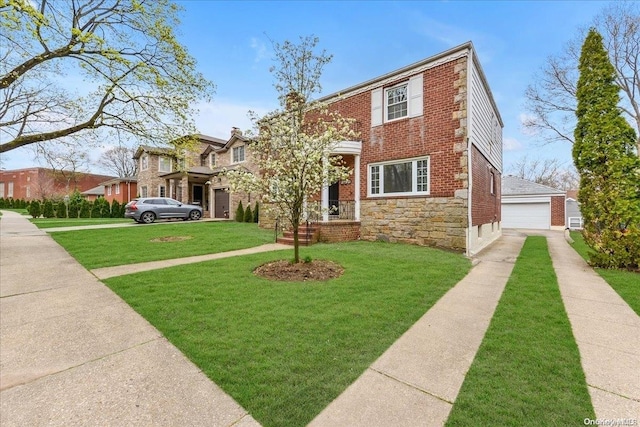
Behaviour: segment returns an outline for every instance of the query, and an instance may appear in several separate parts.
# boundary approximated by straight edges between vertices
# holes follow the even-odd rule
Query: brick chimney
[[[232,127],[231,132],[231,136],[236,135],[242,135],[242,131],[237,127]]]

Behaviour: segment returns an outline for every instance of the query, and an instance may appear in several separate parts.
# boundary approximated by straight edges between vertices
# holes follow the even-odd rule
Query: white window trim
[[[172,172],[172,163],[170,158],[165,156],[159,156],[158,161],[158,171],[163,173]],[[161,169],[162,161],[165,160],[168,162],[168,170],[165,170]]]
[[[216,165],[216,157],[215,153],[210,153],[209,156],[209,164],[210,168],[214,168]]]
[[[115,194],[118,195],[120,194],[120,183],[116,183],[118,184],[115,184]]]
[[[430,161],[430,156],[419,157],[404,159],[398,159],[390,161],[372,163],[368,165],[367,176],[367,191],[368,197],[375,198],[397,197],[410,196],[425,196],[430,195],[430,170],[431,166]],[[408,192],[404,192],[384,193],[384,174],[383,167],[386,165],[405,163],[412,162],[412,191]],[[427,160],[427,191],[417,191],[417,161]],[[371,191],[371,184],[372,168],[375,167],[382,167],[379,170],[379,183],[380,193],[374,194]]]
[[[110,185],[108,186],[107,187],[107,195],[110,196],[112,195],[112,189]]]
[[[233,147],[232,150],[232,159],[231,159],[233,164],[241,163],[245,162],[246,158],[246,152],[245,145],[240,145],[242,146]],[[242,149],[242,154],[243,152],[242,160],[235,161],[235,154],[241,147]]]
[[[410,107],[409,103],[410,95],[410,88],[409,81],[405,81],[390,87],[384,88],[383,98],[384,102],[383,117],[385,123],[405,119],[410,117]],[[406,92],[407,92],[405,101],[407,105],[407,111],[406,115],[392,119],[388,119],[388,110],[389,106],[388,93],[390,91],[398,88],[406,85]]]
[[[148,170],[149,164],[149,156],[145,153],[141,156],[140,161],[140,166],[141,170]]]

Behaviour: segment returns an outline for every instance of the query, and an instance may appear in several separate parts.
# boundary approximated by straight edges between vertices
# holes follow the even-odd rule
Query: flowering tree
[[[331,154],[333,148],[340,141],[351,140],[356,137],[353,127],[354,120],[345,118],[325,104],[315,101],[309,101],[310,96],[321,91],[319,80],[322,69],[332,58],[323,51],[318,54],[313,51],[319,40],[315,37],[300,38],[300,44],[296,45],[288,41],[282,44],[273,43],[278,66],[271,69],[276,78],[275,86],[279,93],[280,109],[261,118],[251,115],[255,128],[249,148],[260,176],[241,170],[227,171],[231,191],[255,192],[261,195],[263,212],[281,219],[290,225],[294,236],[294,262],[299,262],[299,247],[298,232],[300,223],[319,210],[319,206],[312,202],[324,187],[350,176],[352,171],[343,165],[341,157]]]

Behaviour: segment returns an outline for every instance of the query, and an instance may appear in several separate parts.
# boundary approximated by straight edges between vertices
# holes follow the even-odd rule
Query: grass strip
[[[640,316],[640,273],[622,270],[606,269],[596,268],[595,271],[613,288],[636,313]],[[575,241],[572,245],[576,252],[582,256],[588,262],[590,248],[585,242],[581,232],[571,231],[571,238]]]
[[[580,362],[580,356],[562,300],[545,238],[540,236],[527,238],[482,343],[466,377],[446,424],[448,426],[490,425],[503,426],[535,426],[578,425],[586,418],[596,419]]]
[[[325,282],[275,282],[256,277],[252,272],[258,266],[268,261],[289,256],[282,253],[265,253],[219,260],[107,279],[105,283],[159,330],[217,384],[233,397],[264,426],[302,426],[308,423],[349,385],[448,290],[468,272],[471,263],[461,255],[417,246],[375,242],[351,242],[330,245],[320,244],[301,249],[303,256],[336,261],[346,269],[342,277]]]
[[[142,225],[131,227],[54,232],[50,236],[62,246],[87,269],[104,267],[222,252],[247,248],[274,242],[273,231],[261,229],[255,224],[226,221],[222,222],[179,222],[174,224]]]
[[[122,223],[133,223],[132,219],[122,218],[79,218],[75,219],[61,218],[38,218],[29,220],[40,229],[63,227],[68,227],[92,225],[117,224]]]

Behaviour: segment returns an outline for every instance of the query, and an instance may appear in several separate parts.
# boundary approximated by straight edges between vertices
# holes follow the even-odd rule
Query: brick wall
[[[565,227],[565,196],[564,195],[560,196],[551,196],[551,226],[561,227]]]
[[[97,186],[102,182],[109,180],[112,176],[101,175],[77,172],[73,174],[69,172],[57,172],[50,169],[42,168],[30,168],[26,169],[10,170],[0,172],[0,182],[4,187],[4,197],[9,198],[9,183],[12,183],[13,193],[11,197],[15,199],[32,200],[41,200],[47,198],[51,198],[55,199],[71,193],[76,189],[81,192],[88,190]]]
[[[501,174],[497,171],[477,148],[473,145],[472,150],[472,180],[473,184],[472,195],[472,225],[475,226],[488,223],[499,222],[501,219]],[[491,182],[493,178],[493,193],[491,193]]]
[[[320,231],[319,236],[319,241],[329,243],[359,240],[360,236],[360,222],[345,222],[341,221],[339,222],[331,222],[319,224]]]

